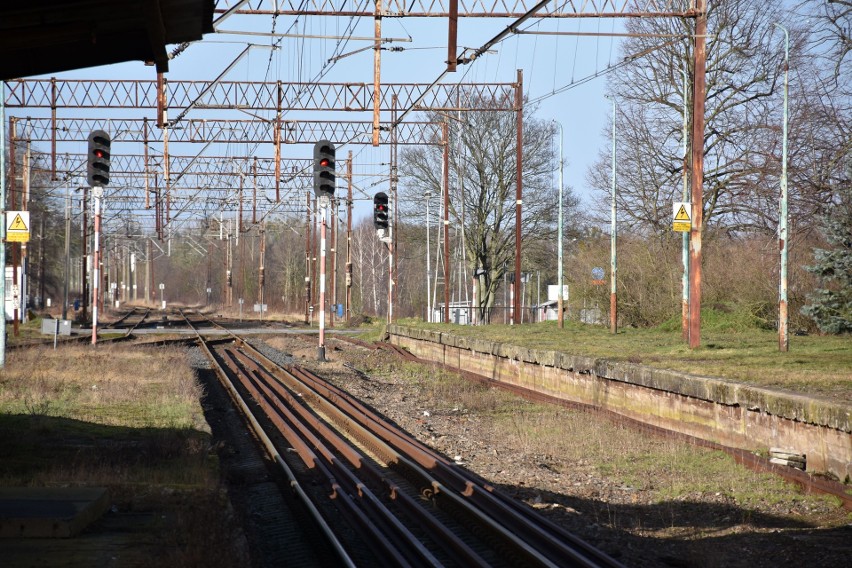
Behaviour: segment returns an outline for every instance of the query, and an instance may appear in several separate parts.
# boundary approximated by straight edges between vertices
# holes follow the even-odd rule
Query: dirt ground
[[[326,363],[318,363],[316,345],[301,338],[284,336],[266,340],[269,345],[293,355],[298,362],[331,379],[434,448],[487,479],[499,489],[527,502],[541,513],[630,566],[750,567],[767,566],[847,567],[852,556],[852,516],[834,499],[803,494],[796,486],[781,483],[775,476],[747,471],[720,453],[669,440],[653,439],[595,416],[562,409],[544,409],[523,401],[507,401],[508,395],[489,393],[430,365],[406,363],[386,352],[372,351],[329,339]]]

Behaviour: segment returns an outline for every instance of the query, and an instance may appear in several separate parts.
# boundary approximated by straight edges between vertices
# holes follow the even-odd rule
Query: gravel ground
[[[294,362],[310,368],[333,381],[445,455],[491,481],[497,488],[526,502],[546,516],[630,566],[822,566],[831,567],[848,566],[852,555],[852,516],[829,498],[803,495],[794,487],[780,483],[774,476],[755,474],[738,466],[721,453],[645,436],[591,415],[559,409],[546,409],[474,386],[429,365],[406,363],[389,353],[369,350],[331,339],[327,343],[327,363],[317,363],[315,338],[279,337],[263,340],[274,349],[258,346],[282,363]],[[680,462],[698,463],[690,468]]]

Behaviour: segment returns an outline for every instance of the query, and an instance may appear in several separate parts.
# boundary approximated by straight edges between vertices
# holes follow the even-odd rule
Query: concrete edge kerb
[[[743,407],[749,410],[759,411],[796,421],[837,429],[848,433],[852,432],[852,405],[832,401],[816,395],[807,395],[785,390],[749,385],[726,379],[697,375],[671,370],[654,368],[633,363],[619,362],[556,351],[530,349],[508,344],[456,336],[446,332],[430,332],[424,335],[420,329],[393,324],[387,327],[390,334],[419,339],[490,355],[557,368],[584,374],[593,374],[601,378],[633,384],[725,405]]]

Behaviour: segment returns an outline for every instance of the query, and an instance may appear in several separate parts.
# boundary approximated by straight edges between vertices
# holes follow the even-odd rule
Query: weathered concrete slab
[[[106,489],[89,487],[69,488],[6,487],[0,489],[0,538],[67,538],[75,536],[106,512],[109,507],[109,497]]]
[[[650,424],[743,449],[762,450],[774,446],[783,446],[807,455],[808,470],[830,472],[842,479],[852,477],[852,405],[817,396],[744,384],[729,380],[551,351],[533,350],[508,344],[452,338],[450,334],[430,332],[429,339],[416,339],[420,330],[396,325],[389,327],[393,342],[406,348],[417,356],[476,373],[494,380],[518,385],[572,401],[595,405]]]

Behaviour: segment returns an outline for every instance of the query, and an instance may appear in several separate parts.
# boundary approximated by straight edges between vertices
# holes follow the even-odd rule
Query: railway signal
[[[388,196],[383,192],[379,192],[374,197],[374,224],[377,229],[382,230],[387,229],[389,225],[388,216]]]
[[[90,133],[88,141],[87,179],[90,187],[101,187],[106,186],[109,182],[110,158],[110,153],[111,139],[109,134],[102,130],[95,130]]]
[[[318,141],[314,146],[314,193],[318,198],[325,197],[330,199],[334,197],[335,189],[335,148],[334,144],[326,140]]]

